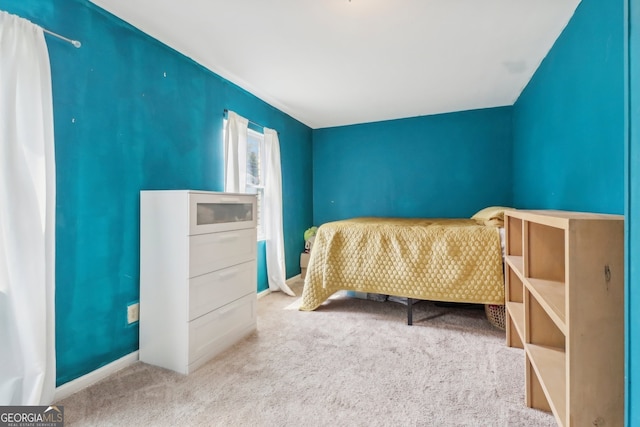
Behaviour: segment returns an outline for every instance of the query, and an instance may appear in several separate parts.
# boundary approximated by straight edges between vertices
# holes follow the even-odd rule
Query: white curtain
[[[248,125],[248,119],[242,117],[229,110],[228,114],[225,132],[225,192],[242,193],[246,192],[246,165]]]
[[[266,259],[269,288],[273,291],[281,290],[291,296],[295,296],[294,292],[290,289],[286,283],[284,239],[283,230],[283,217],[282,184],[279,139],[276,131],[264,127],[265,163],[264,202],[263,210],[264,216],[264,227],[266,242]]]
[[[43,405],[52,403],[55,390],[55,319],[54,314],[55,270],[55,171],[50,63],[42,29],[26,20],[0,11],[0,405]]]

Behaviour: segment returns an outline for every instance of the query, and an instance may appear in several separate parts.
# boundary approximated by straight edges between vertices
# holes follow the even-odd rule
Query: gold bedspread
[[[498,227],[481,225],[475,220],[465,219],[356,218],[323,224],[318,230],[310,258],[304,286],[300,310],[314,310],[338,290],[349,290],[428,300],[488,304],[504,304],[504,283],[500,237]]]

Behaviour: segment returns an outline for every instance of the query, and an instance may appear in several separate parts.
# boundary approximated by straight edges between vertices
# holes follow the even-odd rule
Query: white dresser
[[[256,329],[256,293],[257,281],[256,258],[256,198],[252,195],[178,190],[172,191],[141,191],[140,256],[140,313],[139,356],[141,361],[186,374],[191,372]]]

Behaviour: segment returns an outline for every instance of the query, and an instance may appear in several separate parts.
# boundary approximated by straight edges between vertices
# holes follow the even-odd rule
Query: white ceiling
[[[94,3],[309,126],[319,128],[498,106],[513,104],[571,17],[580,0],[207,0],[90,0]]]

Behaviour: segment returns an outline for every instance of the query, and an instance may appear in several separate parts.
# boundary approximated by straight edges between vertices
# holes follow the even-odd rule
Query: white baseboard
[[[139,352],[135,351],[109,364],[95,370],[83,376],[62,385],[56,388],[54,398],[54,402],[56,402],[70,396],[75,393],[94,384],[103,379],[126,367],[131,366],[139,360]]]
[[[285,284],[290,285],[295,281],[301,279],[301,275],[299,274],[297,275],[292,277],[286,280]],[[262,291],[257,294],[257,299],[259,299],[271,293],[270,289],[267,289]]]
[[[299,274],[297,275],[292,277],[286,280],[287,285],[288,284],[291,284],[293,282],[301,279],[301,274]]]
[[[260,299],[265,296],[270,294],[271,293],[270,289],[267,289],[262,291],[257,294],[257,299]]]

